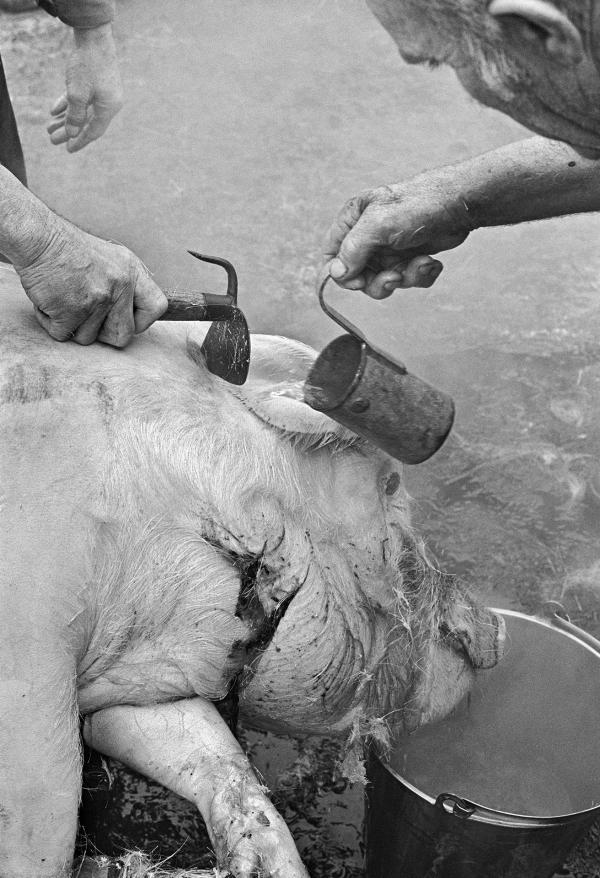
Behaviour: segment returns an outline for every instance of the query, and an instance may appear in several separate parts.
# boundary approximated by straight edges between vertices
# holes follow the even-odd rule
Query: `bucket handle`
[[[357,339],[374,353],[379,356],[387,362],[397,367],[402,374],[407,374],[407,369],[404,363],[388,354],[369,342],[364,334],[360,329],[326,301],[324,295],[326,287],[329,281],[335,282],[335,280],[328,272],[318,284],[317,293],[320,305],[325,314],[328,316],[349,334]]]
[[[473,815],[476,811],[477,807],[474,803],[450,793],[440,793],[436,800],[435,805],[446,812],[462,819],[467,819]],[[446,807],[447,803],[451,803],[450,807]]]
[[[600,655],[600,641],[590,634],[572,623],[568,614],[562,605],[557,601],[548,601],[543,604],[542,611],[543,615],[554,625],[572,635],[584,643]]]

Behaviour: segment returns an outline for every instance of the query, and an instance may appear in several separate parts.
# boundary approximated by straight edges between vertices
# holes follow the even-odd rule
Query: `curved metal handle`
[[[209,256],[201,254],[195,251],[188,250],[187,252],[195,258],[201,261],[217,265],[225,269],[228,278],[227,293],[226,295],[231,298],[230,304],[237,306],[238,281],[236,272],[232,264],[227,260],[222,258]],[[222,299],[226,298],[223,295]]]
[[[572,635],[595,651],[600,657],[600,641],[588,632],[581,629],[572,623],[568,614],[562,605],[557,601],[546,601],[542,608],[542,611],[549,621],[558,628]]]
[[[182,295],[176,291],[166,293],[169,303],[166,311],[160,319],[179,321],[191,320],[206,321],[224,321],[232,319],[237,308],[237,299],[238,281],[236,272],[232,264],[226,259],[208,256],[189,250],[189,254],[201,261],[221,266],[227,273],[228,281],[226,294],[203,293],[195,291]]]
[[[318,296],[321,308],[330,318],[350,334],[368,347],[370,351],[378,355],[388,364],[392,364],[403,373],[407,373],[407,369],[404,363],[388,354],[369,342],[363,332],[336,309],[334,308],[325,301],[324,292],[327,284],[331,279],[335,284],[335,279],[328,273],[318,287]]]
[[[325,287],[330,280],[335,281],[330,274],[327,274],[319,286],[318,291],[318,296],[321,308],[328,316],[349,333],[357,338],[364,343],[369,344],[363,333],[352,323],[348,320],[338,311],[330,305],[326,303],[324,296]]]
[[[477,807],[474,803],[450,793],[440,793],[436,800],[435,805],[448,813],[448,809],[444,807],[446,803],[452,803],[452,807],[449,811],[452,815],[463,819],[467,819],[473,815],[476,811]]]

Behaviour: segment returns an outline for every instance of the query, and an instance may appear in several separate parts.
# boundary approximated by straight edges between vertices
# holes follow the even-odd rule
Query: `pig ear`
[[[253,335],[249,375],[246,383],[241,387],[227,386],[229,390],[261,420],[295,440],[309,446],[324,445],[332,442],[350,445],[360,442],[358,437],[322,413],[315,411],[303,401],[303,387],[305,379],[317,355],[313,349],[299,342],[277,336]]]
[[[461,625],[459,620],[454,620],[454,624],[445,622],[440,625],[440,632],[446,646],[464,656],[475,669],[483,669],[495,667],[501,657],[505,636],[505,625],[502,618],[489,609],[482,609],[477,611],[469,621],[469,625]]]

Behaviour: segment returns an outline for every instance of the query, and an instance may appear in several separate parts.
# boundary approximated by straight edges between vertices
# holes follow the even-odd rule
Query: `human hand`
[[[74,152],[80,150],[105,132],[110,122],[122,106],[122,88],[111,24],[105,24],[91,29],[74,29],[74,47],[66,68],[66,92],[55,102],[50,114],[55,117],[47,127],[51,142],[56,145],[66,143],[67,151]]]
[[[454,248],[464,241],[473,227],[470,223],[467,206],[457,193],[447,169],[426,173],[402,182],[365,191],[345,204],[330,228],[325,256],[329,272],[339,285],[348,289],[359,290],[376,299],[386,298],[397,288],[430,287],[442,271],[443,264],[429,255]]]
[[[85,346],[96,340],[121,348],[128,344],[134,334],[141,333],[163,314],[167,307],[167,299],[151,278],[143,263],[125,246],[106,241],[85,232],[63,219],[52,214],[44,246],[34,258],[28,258],[26,264],[14,259],[14,264],[26,293],[32,302],[38,322],[53,337],[61,342],[70,339]]]

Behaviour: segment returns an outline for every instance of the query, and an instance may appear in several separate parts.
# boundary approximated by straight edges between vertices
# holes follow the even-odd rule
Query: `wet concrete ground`
[[[448,71],[433,72],[402,66],[390,41],[360,2],[269,0],[206,2],[202,0],[121,0],[118,33],[128,103],[103,140],[74,157],[50,146],[44,129],[48,108],[60,92],[67,35],[64,27],[41,13],[0,18],[0,44],[23,137],[32,188],[60,212],[93,232],[127,243],[143,258],[164,288],[204,286],[219,291],[220,275],[199,269],[184,252],[189,247],[231,258],[240,275],[240,301],[254,330],[292,335],[320,347],[338,332],[316,306],[313,289],[324,232],[341,203],[363,187],[393,181],[438,164],[461,159],[525,135],[522,128],[466,98]],[[548,598],[562,600],[575,623],[600,636],[600,322],[598,216],[587,216],[475,233],[465,245],[445,257],[446,271],[431,292],[406,292],[381,303],[342,293],[335,302],[379,344],[408,363],[412,370],[455,395],[458,414],[452,437],[436,458],[406,474],[416,502],[416,520],[444,567],[480,588],[492,604],[533,612]],[[360,875],[361,790],[342,787],[330,743],[313,748],[250,734],[250,745],[317,875]],[[564,875],[599,876],[598,835],[591,835]],[[549,697],[549,719],[560,706]]]

